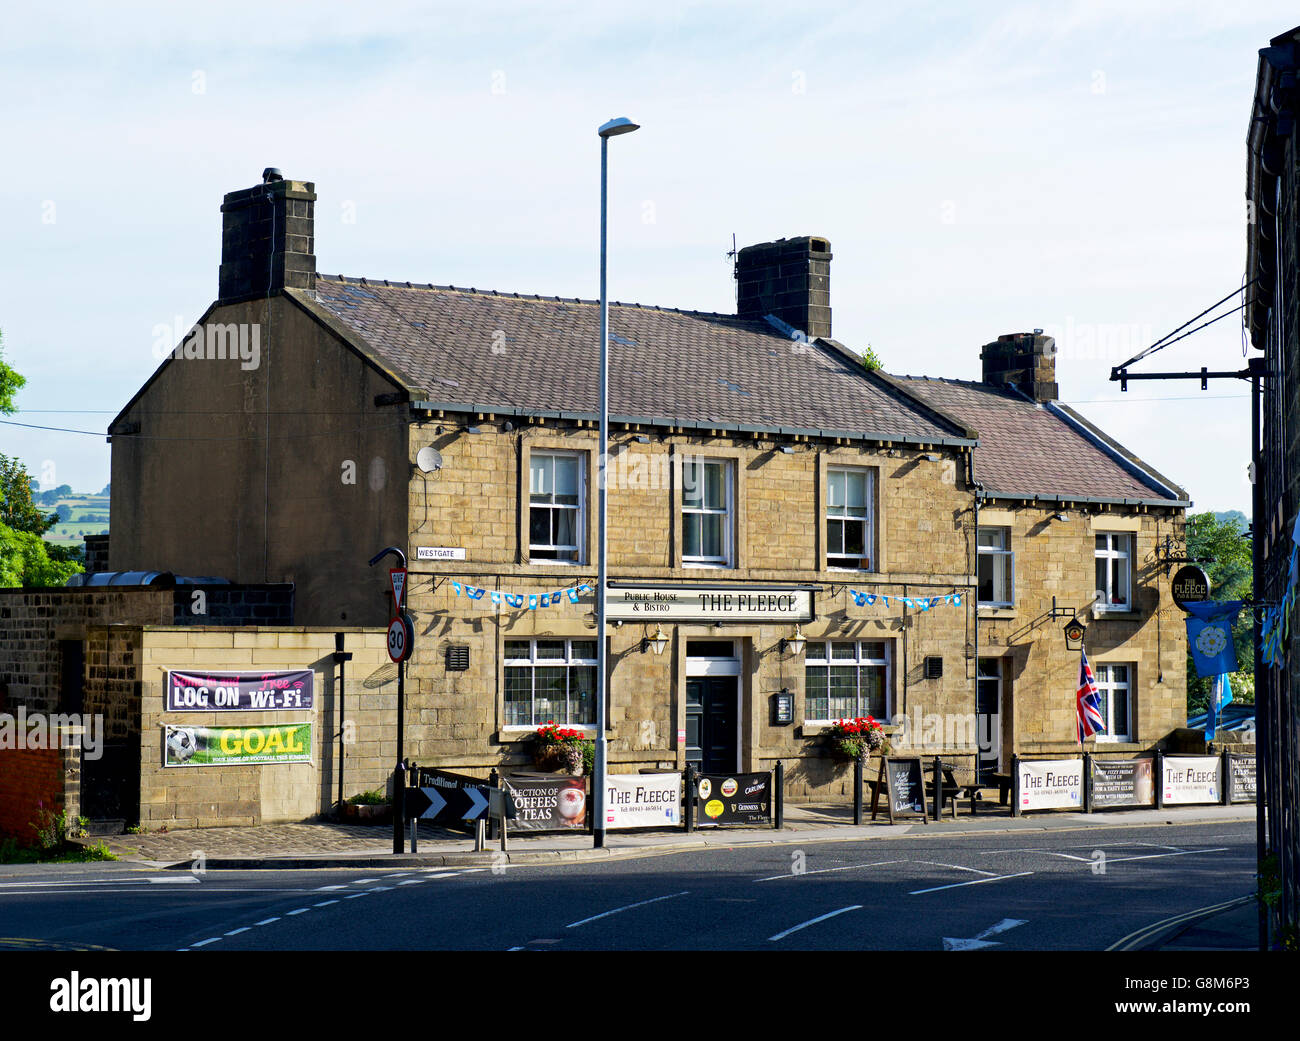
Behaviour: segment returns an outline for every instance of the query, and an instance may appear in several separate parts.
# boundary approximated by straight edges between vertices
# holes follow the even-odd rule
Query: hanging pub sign
[[[1154,806],[1154,785],[1153,760],[1150,756],[1127,760],[1101,760],[1095,759],[1091,760],[1090,799],[1093,808],[1109,808],[1147,806]]]
[[[196,671],[166,670],[166,709],[171,712],[202,711],[310,710],[313,706],[314,673],[311,669],[282,671]]]
[[[727,775],[700,775],[697,786],[698,802],[697,824],[701,826],[739,824],[770,824],[772,817],[772,776],[769,772]]]
[[[1081,650],[1087,626],[1075,619],[1071,619],[1064,627],[1064,633],[1068,650]]]
[[[814,588],[789,586],[714,586],[690,584],[631,585],[621,583],[607,586],[606,613],[610,621],[650,622],[655,621],[721,623],[776,622],[811,622],[814,618]]]
[[[1210,599],[1210,582],[1204,570],[1197,565],[1185,565],[1176,572],[1171,583],[1171,594],[1176,604],[1186,612],[1188,602],[1206,601]]]

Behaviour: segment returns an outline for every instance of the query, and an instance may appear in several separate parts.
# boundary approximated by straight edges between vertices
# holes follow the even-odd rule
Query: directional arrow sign
[[[485,790],[476,788],[464,788],[463,793],[470,799],[470,805],[462,819],[471,820],[477,820],[488,807],[488,798]]]
[[[408,818],[434,819],[447,807],[447,801],[437,787],[408,789],[405,798],[405,808]]]
[[[484,816],[489,804],[489,789],[484,787],[421,787],[407,790],[405,801],[406,814],[408,818],[417,818],[438,823],[452,823],[463,820],[476,820]]]
[[[1000,945],[1000,942],[990,941],[985,938],[1002,933],[1026,923],[1026,920],[1017,920],[1007,918],[984,930],[972,938],[943,938],[943,948],[947,951],[975,950]]]

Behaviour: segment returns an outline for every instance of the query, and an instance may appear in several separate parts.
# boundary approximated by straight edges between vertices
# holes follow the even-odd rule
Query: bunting
[[[454,580],[449,583],[457,597],[464,596],[472,600],[481,600],[485,598],[494,606],[504,605],[511,608],[532,610],[553,606],[559,606],[565,597],[570,604],[577,604],[581,595],[593,591],[589,582],[540,594],[518,594],[499,591],[491,591]]]
[[[962,594],[954,593],[938,596],[920,598],[901,596],[892,596],[861,592],[851,588],[847,590],[856,606],[872,606],[879,602],[885,607],[889,607],[892,601],[909,609],[926,611],[941,605],[961,606]]]
[[[1300,515],[1297,515],[1292,534],[1292,550],[1289,563],[1287,586],[1280,603],[1265,612],[1261,629],[1261,659],[1265,665],[1280,667],[1285,664],[1284,646],[1289,638],[1291,608],[1295,606],[1297,584],[1300,568]]]

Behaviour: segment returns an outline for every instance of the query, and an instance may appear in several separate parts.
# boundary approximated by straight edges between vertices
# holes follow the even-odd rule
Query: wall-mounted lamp
[[[1060,521],[1067,521],[1069,517],[1068,513],[1064,511],[1059,511],[1054,514],[1053,519]]]
[[[794,633],[789,638],[782,638],[779,645],[780,651],[783,653],[789,650],[797,655],[803,653],[806,645],[806,637],[802,634],[801,627],[797,622]]]
[[[655,632],[651,637],[643,638],[641,645],[641,652],[643,653],[652,649],[655,655],[661,655],[669,642],[669,638],[662,629],[661,625],[657,624]]]
[[[782,454],[794,454],[795,450],[793,446],[787,446],[781,446],[779,450]]]
[[[639,434],[634,437],[634,442],[641,444],[646,444],[650,443],[650,437],[643,434]]]

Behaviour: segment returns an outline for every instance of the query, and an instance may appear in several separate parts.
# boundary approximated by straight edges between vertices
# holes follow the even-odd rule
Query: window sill
[[[1094,613],[1096,620],[1114,619],[1119,620],[1130,620],[1140,618],[1143,612],[1129,608],[1102,609],[1094,608]]]
[[[982,619],[984,618],[997,619],[1010,619],[1015,617],[1017,613],[1015,607],[996,607],[979,605],[977,611],[978,617]]]
[[[495,739],[496,743],[501,744],[519,743],[530,739],[536,734],[539,727],[546,724],[539,724],[535,726],[510,726],[501,728],[497,733]],[[570,727],[563,724],[556,724],[566,729],[575,729],[580,731],[584,740],[594,740],[597,734],[595,726],[576,726]],[[607,740],[614,735],[614,731],[607,729]]]

